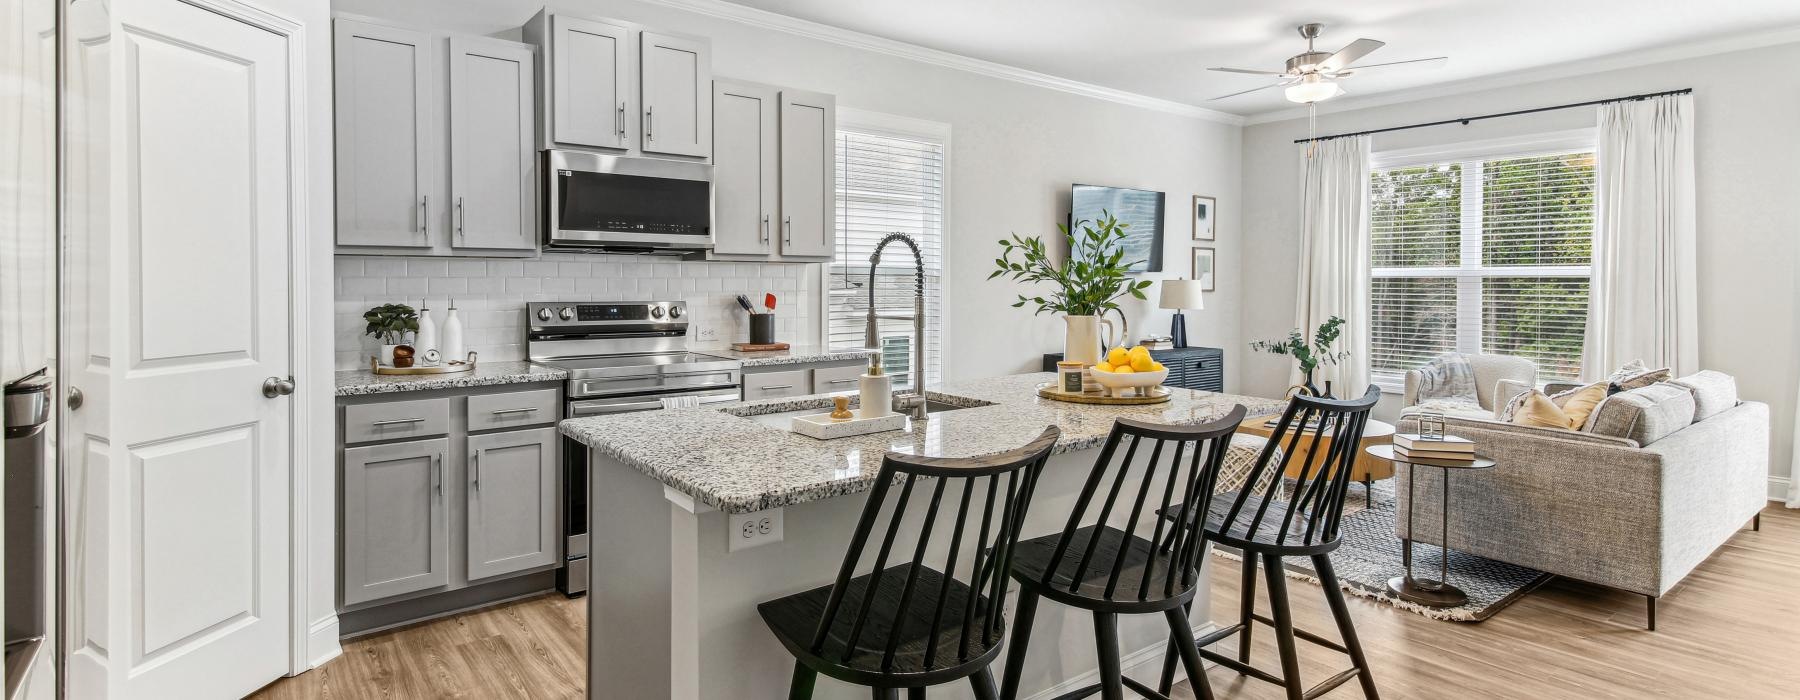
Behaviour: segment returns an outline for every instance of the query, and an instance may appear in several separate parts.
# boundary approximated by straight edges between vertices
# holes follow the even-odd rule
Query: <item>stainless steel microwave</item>
[[[546,247],[595,249],[618,252],[677,254],[694,254],[712,248],[712,165],[661,159],[624,157],[554,149],[544,151],[546,178]]]

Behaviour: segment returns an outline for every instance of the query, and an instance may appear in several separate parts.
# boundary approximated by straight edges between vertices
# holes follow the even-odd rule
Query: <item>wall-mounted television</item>
[[[1109,213],[1127,226],[1124,244],[1126,261],[1132,261],[1129,271],[1134,273],[1159,272],[1163,269],[1163,229],[1165,197],[1163,192],[1081,184],[1073,184],[1071,200],[1071,223],[1086,221],[1091,224]]]

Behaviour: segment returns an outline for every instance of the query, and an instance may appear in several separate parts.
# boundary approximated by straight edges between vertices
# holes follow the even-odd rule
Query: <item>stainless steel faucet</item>
[[[896,232],[886,236],[878,243],[870,257],[871,262],[868,281],[869,303],[865,331],[865,346],[872,349],[880,349],[878,320],[904,320],[905,316],[878,316],[875,295],[875,274],[884,248],[893,242],[905,243],[911,249],[915,264],[915,276],[913,358],[911,370],[911,393],[893,396],[893,410],[909,413],[914,420],[924,420],[927,414],[924,390],[924,374],[926,354],[925,321],[925,293],[923,259],[921,249],[915,240],[906,234]]]

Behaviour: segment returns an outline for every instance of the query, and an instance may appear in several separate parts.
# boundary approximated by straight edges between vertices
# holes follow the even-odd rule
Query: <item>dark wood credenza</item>
[[[1169,377],[1164,381],[1165,385],[1205,391],[1223,392],[1223,349],[1206,347],[1189,347],[1185,348],[1169,348],[1150,350],[1151,356],[1169,369]],[[1043,371],[1056,372],[1056,363],[1062,359],[1063,353],[1044,354],[1042,367]]]

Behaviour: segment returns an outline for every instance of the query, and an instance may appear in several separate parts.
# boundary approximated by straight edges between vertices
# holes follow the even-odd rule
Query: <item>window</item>
[[[1372,174],[1370,211],[1372,283],[1371,372],[1377,384],[1396,390],[1403,384],[1404,373],[1447,351],[1517,355],[1536,362],[1540,380],[1574,380],[1580,373],[1591,266],[1591,245],[1594,221],[1594,153],[1590,136],[1566,136],[1533,145],[1471,149],[1463,154],[1377,154]]]
[[[869,258],[882,238],[894,232],[906,233],[920,244],[925,266],[927,385],[941,379],[943,242],[946,130],[925,129],[934,133],[918,134],[887,128],[853,126],[844,117],[854,111],[840,108],[840,126],[836,136],[837,237],[835,259],[825,266],[825,340],[832,349],[864,348],[870,284],[874,285],[878,314],[885,317],[878,322],[884,369],[893,379],[895,388],[911,388],[913,353],[913,300],[916,270],[910,250],[903,244],[892,244],[882,251],[881,265],[872,281],[869,274]]]

